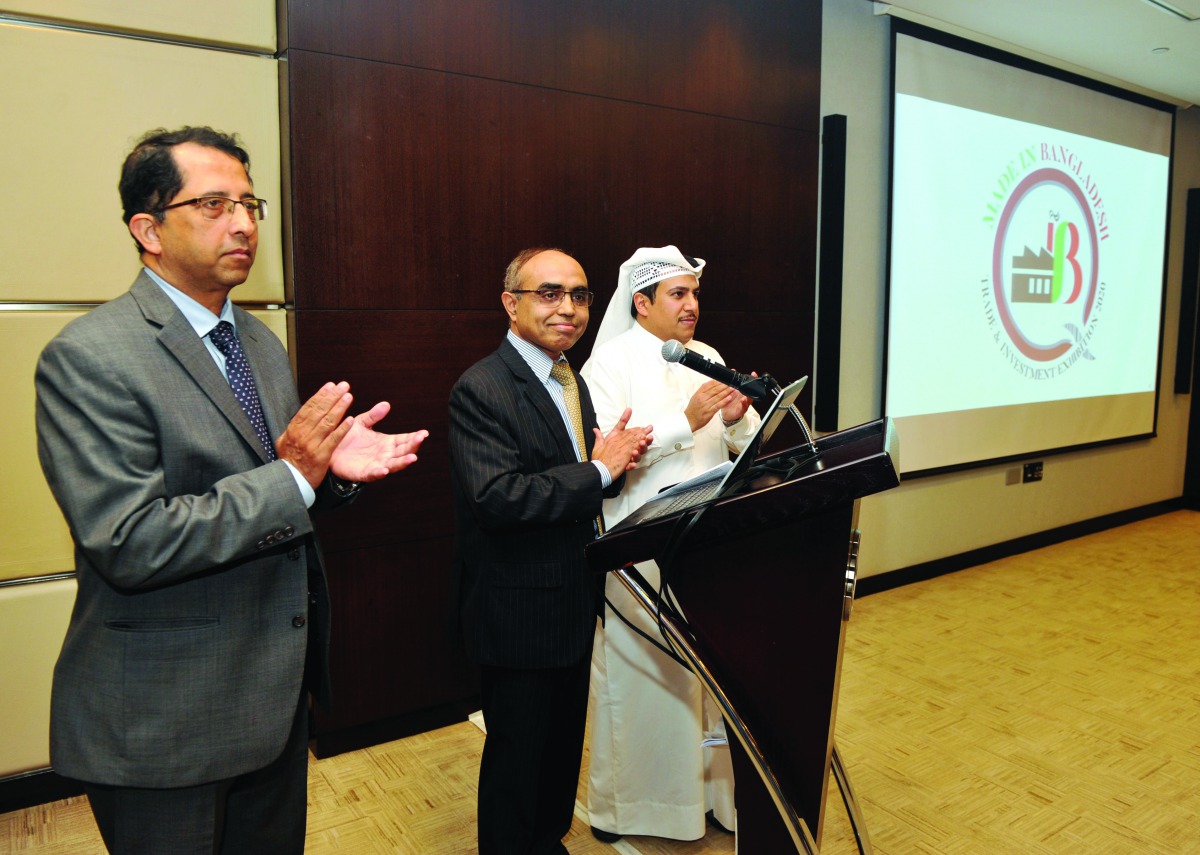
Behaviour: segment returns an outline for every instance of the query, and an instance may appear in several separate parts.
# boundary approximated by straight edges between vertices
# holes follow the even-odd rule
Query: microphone
[[[679,363],[710,378],[736,389],[753,400],[760,401],[771,397],[766,380],[739,373],[723,365],[714,362],[686,348],[679,342],[673,339],[665,342],[661,349],[661,354],[665,361]]]

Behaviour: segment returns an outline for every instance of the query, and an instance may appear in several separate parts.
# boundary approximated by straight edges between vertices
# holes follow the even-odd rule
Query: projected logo
[[[1095,327],[1103,288],[1098,278],[1100,242],[1108,236],[1103,216],[1098,230],[1096,215],[1100,195],[1090,174],[1081,182],[1076,179],[1082,171],[1078,157],[1043,144],[1040,161],[1062,162],[1074,175],[1056,165],[1039,165],[1015,184],[996,217],[985,218],[995,224],[988,310],[995,340],[1016,371],[1040,380],[1066,372],[1079,358],[1094,359],[1087,346]]]

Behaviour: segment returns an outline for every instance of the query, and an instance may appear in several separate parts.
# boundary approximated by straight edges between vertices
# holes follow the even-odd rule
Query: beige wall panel
[[[286,349],[288,345],[288,312],[282,309],[268,310],[253,309],[250,313],[269,327],[274,334],[280,339]]]
[[[52,672],[64,637],[76,591],[75,580],[69,579],[0,588],[0,649],[5,652],[0,658],[0,748],[0,778],[49,766],[48,734]]]
[[[248,49],[274,54],[276,43],[276,0],[206,0],[202,2],[149,3],[144,0],[4,0],[0,5],[0,12],[65,24]]]
[[[10,417],[0,422],[0,448],[6,449],[0,464],[5,475],[0,493],[0,580],[74,571],[73,551],[69,532],[42,474],[36,451],[34,373],[38,356],[47,342],[80,312],[0,312],[0,362],[5,368],[0,374],[0,396],[11,404]],[[287,313],[282,310],[254,310],[253,314],[265,323],[287,345]]]
[[[80,312],[0,312],[0,397],[8,403],[10,416],[0,421],[0,447],[3,451],[0,468],[5,473],[0,491],[0,580],[73,571],[72,545],[69,532],[43,476],[36,452],[34,373],[38,356],[46,343],[71,320],[79,316]]]
[[[117,184],[121,162],[136,139],[149,128],[204,124],[239,133],[251,154],[256,192],[274,206],[275,215],[262,224],[258,259],[249,280],[234,292],[238,301],[282,303],[284,294],[281,233],[280,148],[277,81],[278,63],[273,59],[52,29],[0,24],[0,123],[0,180],[11,203],[0,208],[0,301],[101,302],[125,291],[140,268],[136,250],[122,220]]]

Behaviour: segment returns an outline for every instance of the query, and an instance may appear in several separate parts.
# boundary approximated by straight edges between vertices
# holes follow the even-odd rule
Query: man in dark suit
[[[351,419],[349,385],[328,383],[301,407],[285,348],[264,324],[229,302],[229,291],[245,280],[253,264],[265,202],[253,196],[248,157],[234,138],[203,127],[149,133],[125,159],[120,184],[125,219],[145,266],[127,293],[74,321],[44,349],[36,373],[39,454],[46,477],[70,527],[75,546],[78,595],[53,680],[50,759],[58,773],[83,781],[102,836],[113,853],[300,853],[306,836],[307,687],[327,704],[328,601],[309,509],[349,501],[361,482],[376,480],[411,464],[426,431],[388,437],[372,428],[390,409],[385,402]]]
[[[508,267],[501,299],[509,320],[509,332],[497,351],[466,370],[451,392],[449,438],[455,499],[456,541],[455,569],[459,583],[462,628],[468,652],[480,665],[483,713],[487,733],[479,778],[478,827],[480,855],[538,855],[567,852],[561,841],[570,828],[582,754],[592,642],[604,578],[589,571],[583,548],[595,536],[603,497],[615,494],[651,439],[650,426],[626,429],[628,410],[606,437],[599,432],[585,382],[567,365],[563,354],[584,333],[593,296],[581,266],[562,251],[533,249],[520,253]]]

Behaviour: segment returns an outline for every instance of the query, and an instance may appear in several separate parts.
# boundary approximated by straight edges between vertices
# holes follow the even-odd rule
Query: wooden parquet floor
[[[1179,511],[859,600],[847,633],[836,737],[877,855],[1035,855],[1200,853],[1200,515]],[[465,723],[310,764],[308,853],[353,855],[474,852],[475,780],[484,737],[473,725]],[[0,853],[103,854],[86,802],[78,798],[0,816]],[[579,817],[565,843],[573,855],[728,855],[735,851],[733,837],[712,829],[702,841],[685,843],[633,837],[612,846],[594,840]],[[850,855],[858,851],[840,797],[831,781],[822,846],[822,855]]]

